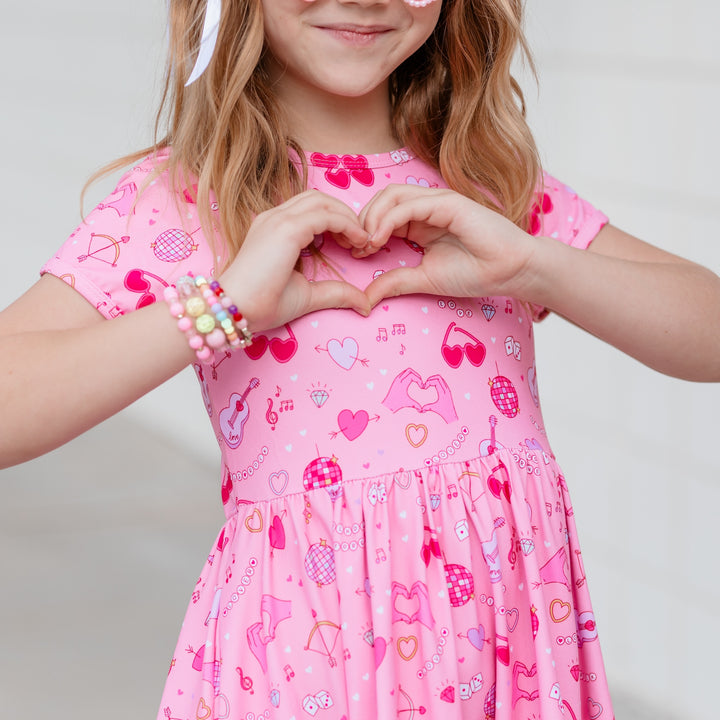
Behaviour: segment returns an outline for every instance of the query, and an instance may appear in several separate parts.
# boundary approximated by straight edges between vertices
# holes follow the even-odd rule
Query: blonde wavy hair
[[[234,258],[255,215],[280,203],[305,189],[308,174],[304,154],[284,122],[282,110],[272,93],[266,69],[262,0],[234,0],[224,3],[217,45],[211,64],[198,81],[185,88],[200,41],[206,0],[171,0],[169,13],[169,54],[161,103],[156,118],[154,144],[104,166],[89,182],[169,146],[173,150],[156,170],[169,170],[173,186],[181,190],[197,185],[197,201],[203,227],[210,227],[210,193],[217,199],[228,260]],[[498,211],[525,230],[541,173],[538,151],[526,121],[523,92],[511,73],[511,64],[518,49],[534,70],[522,26],[523,0],[443,0],[439,21],[427,43],[395,70],[390,79],[392,122],[397,141],[439,171],[450,188]],[[293,148],[302,160],[301,173],[291,161],[287,149]]]

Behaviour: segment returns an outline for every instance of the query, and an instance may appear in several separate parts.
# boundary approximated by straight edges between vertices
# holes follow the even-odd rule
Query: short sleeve
[[[531,212],[530,225],[530,234],[553,238],[569,246],[583,250],[587,248],[600,231],[608,222],[607,216],[576,194],[572,189],[544,172],[542,186],[538,191],[536,201]],[[536,305],[531,305],[534,319],[538,322],[549,314],[549,309]]]
[[[63,280],[80,293],[108,319],[122,315],[162,299],[164,287],[175,283],[179,277],[188,273],[212,275],[217,259],[202,230],[197,208],[191,193],[171,191],[167,173],[153,173],[160,155],[145,160],[124,175],[113,192],[92,211],[75,230],[57,252],[41,269],[41,274],[49,273]],[[220,250],[220,239],[216,237],[216,250]]]

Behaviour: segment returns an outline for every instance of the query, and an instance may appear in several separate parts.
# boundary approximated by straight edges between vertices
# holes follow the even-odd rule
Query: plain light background
[[[153,717],[183,611],[197,572],[222,517],[216,482],[217,452],[193,379],[187,372],[59,453],[0,475],[0,705],[37,717]],[[717,718],[716,694],[720,632],[717,520],[720,506],[719,386],[686,383],[658,375],[553,316],[537,328],[538,369],[546,426],[570,486],[610,680],[618,695],[637,698],[653,718]],[[604,210],[616,225],[662,247],[720,270],[717,119],[720,115],[720,5],[710,0],[529,0],[527,26],[540,74],[539,91],[523,73],[531,120],[547,169]],[[104,162],[150,142],[163,59],[166,3],[162,0],[127,0],[123,3],[39,0],[3,8],[0,30],[0,196],[3,210],[1,308],[36,280],[37,270],[79,222],[79,190],[90,173]],[[112,189],[112,180],[92,189],[88,209]],[[168,454],[173,458],[161,476],[155,469]],[[669,310],[661,293],[655,311]]]

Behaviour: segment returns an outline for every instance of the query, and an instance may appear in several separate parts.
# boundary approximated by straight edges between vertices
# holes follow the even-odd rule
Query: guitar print
[[[232,394],[229,401],[229,405],[220,412],[219,419],[221,430],[227,444],[230,448],[235,449],[242,443],[244,428],[249,416],[249,406],[246,402],[246,399],[252,389],[257,388],[260,383],[259,378],[253,377],[242,395],[235,393]]]
[[[492,415],[489,417],[490,429],[490,439],[486,439],[481,442],[479,448],[480,454],[483,458],[495,453],[498,450],[504,449],[503,445],[496,442],[495,431],[498,422],[496,416]]]

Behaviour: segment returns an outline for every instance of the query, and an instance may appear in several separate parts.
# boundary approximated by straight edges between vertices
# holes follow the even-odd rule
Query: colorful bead
[[[203,338],[199,335],[196,334],[189,337],[189,344],[191,348],[197,351],[204,347],[204,342]]]
[[[213,331],[216,327],[216,323],[215,319],[212,315],[208,314],[203,314],[196,319],[195,326],[196,328],[201,334],[206,335]]]
[[[226,344],[226,335],[221,329],[216,328],[206,335],[205,341],[208,346],[214,349],[221,350]]]
[[[209,282],[205,277],[189,274],[179,278],[175,288],[171,286],[164,289],[164,297],[168,304],[172,316],[176,318],[178,327],[186,336],[189,344],[201,362],[210,361],[215,350],[243,348],[249,346],[252,341],[252,335],[248,329],[247,322],[232,301],[224,292],[219,282],[215,280]]]
[[[190,318],[184,315],[179,318],[177,325],[178,325],[178,329],[185,333],[192,329],[192,322]]]
[[[187,314],[193,317],[200,317],[205,311],[206,305],[202,298],[198,297],[192,297],[187,300],[185,306],[185,310]]]

